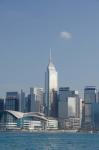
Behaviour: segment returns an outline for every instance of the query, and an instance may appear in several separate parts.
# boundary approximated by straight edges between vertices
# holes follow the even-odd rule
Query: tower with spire
[[[56,70],[55,66],[52,61],[51,50],[50,48],[50,54],[49,63],[46,70],[45,75],[45,112],[47,116],[57,117],[57,97],[58,81],[58,74]]]

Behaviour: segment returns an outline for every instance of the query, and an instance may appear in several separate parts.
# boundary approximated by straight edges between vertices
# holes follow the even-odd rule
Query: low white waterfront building
[[[0,112],[0,130],[15,130],[19,129],[32,130],[45,130],[47,126],[47,120],[48,120],[44,115],[44,114],[36,112],[34,112],[24,113],[15,111],[8,110]]]
[[[50,117],[46,118],[48,119],[47,122],[47,128],[45,129],[50,130],[58,130],[58,120],[54,118]]]

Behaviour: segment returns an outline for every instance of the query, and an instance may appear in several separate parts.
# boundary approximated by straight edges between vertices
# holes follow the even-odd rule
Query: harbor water
[[[96,133],[65,133],[59,132],[61,133],[42,133],[34,132],[30,133],[26,132],[0,132],[0,150],[99,150],[99,135],[98,133],[94,134]]]

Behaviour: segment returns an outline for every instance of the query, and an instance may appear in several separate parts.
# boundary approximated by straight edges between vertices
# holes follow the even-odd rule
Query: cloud
[[[72,38],[72,34],[68,32],[64,31],[62,32],[60,32],[60,37],[63,39],[67,40]]]

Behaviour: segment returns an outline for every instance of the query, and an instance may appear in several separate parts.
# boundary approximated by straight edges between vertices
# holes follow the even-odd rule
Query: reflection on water
[[[8,133],[4,132],[6,133],[0,133],[0,150],[99,150],[99,134],[89,134],[69,133],[33,133]]]

